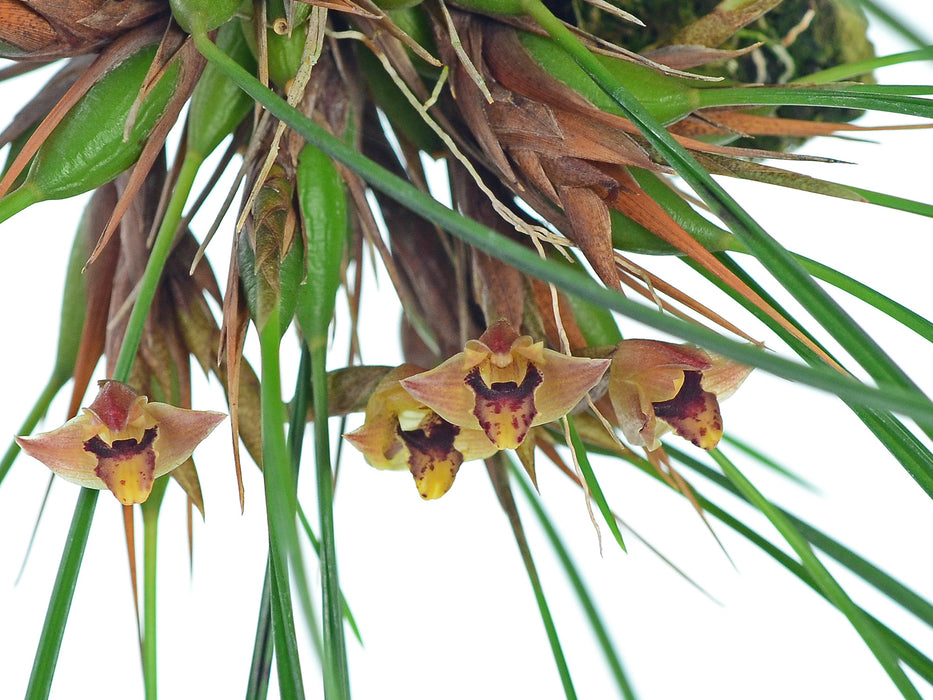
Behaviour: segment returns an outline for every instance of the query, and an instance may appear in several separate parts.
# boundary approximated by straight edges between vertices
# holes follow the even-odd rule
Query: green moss
[[[761,41],[763,45],[751,54],[695,69],[699,73],[720,76],[739,83],[785,83],[829,67],[874,57],[874,49],[867,37],[867,20],[859,8],[844,0],[785,0],[772,10],[736,33],[719,48],[738,49]],[[710,12],[719,4],[717,0],[696,0],[692,3],[673,0],[620,0],[617,5],[644,21],[648,27],[643,28],[616,18],[590,5],[570,2],[556,3],[575,13],[579,26],[585,30],[632,50],[642,52],[664,45],[686,25]],[[860,116],[861,111],[806,107],[781,107],[772,112],[783,117],[813,121],[848,122]],[[760,137],[755,139],[739,139],[734,145],[781,150],[793,149],[804,140]],[[873,77],[869,74],[858,77],[860,82],[873,82]],[[804,21],[811,7],[816,11],[807,25]],[[786,47],[783,41],[797,33]]]

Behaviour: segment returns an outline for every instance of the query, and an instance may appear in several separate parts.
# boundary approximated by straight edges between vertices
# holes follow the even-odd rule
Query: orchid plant
[[[180,487],[190,511],[205,511],[195,449],[229,415],[231,477],[246,508],[242,448],[260,470],[268,536],[268,560],[247,698],[264,698],[273,669],[282,697],[351,698],[350,639],[362,627],[341,584],[334,507],[344,440],[375,469],[409,472],[421,502],[442,499],[463,470],[484,465],[529,577],[565,697],[576,698],[571,667],[541,584],[515,494],[520,491],[574,583],[620,697],[637,697],[637,668],[631,680],[538,492],[540,469],[563,471],[601,542],[601,526],[624,551],[622,517],[602,476],[621,467],[648,473],[692,509],[703,531],[733,530],[774,558],[844,615],[903,698],[920,698],[919,683],[933,684],[933,660],[851,598],[814,547],[933,627],[930,603],[849,549],[770,501],[732,460],[728,402],[752,372],[773,374],[838,396],[928,497],[933,497],[933,406],[920,381],[901,369],[825,287],[841,289],[933,343],[932,322],[836,268],[789,250],[736,202],[721,184],[728,177],[773,187],[775,207],[788,189],[930,217],[933,205],[804,174],[804,166],[832,161],[806,150],[813,137],[849,138],[890,128],[925,129],[933,118],[931,86],[878,83],[873,70],[933,59],[931,46],[879,57],[866,36],[869,16],[921,44],[914,32],[868,0],[747,0],[691,3],[656,0],[151,0],[134,3],[30,0],[0,8],[0,55],[13,61],[0,71],[3,80],[54,63],[57,71],[0,135],[8,154],[0,179],[0,228],[9,230],[20,213],[54,199],[87,196],[65,278],[59,349],[51,380],[0,462],[0,482],[15,469],[41,468],[81,487],[25,694],[48,698],[95,511],[116,506],[99,492],[110,491],[122,508],[146,698],[158,696],[155,533],[164,489]],[[373,260],[395,290],[404,314],[397,339],[404,361],[396,366],[358,342]],[[783,550],[714,498],[710,482],[757,510],[783,537]],[[205,406],[192,392],[192,358],[225,394],[226,406]],[[298,478],[306,430],[313,436],[313,493]],[[321,673],[301,667],[299,618],[305,622]],[[226,278],[218,282],[211,263],[224,238],[230,255]],[[907,116],[906,126],[858,123],[865,113]],[[136,577],[136,513],[142,513],[144,581]],[[441,162],[452,207],[438,201],[439,184],[425,169]],[[661,263],[683,264],[704,281],[685,283]],[[67,416],[50,415],[53,398],[70,385]],[[294,390],[283,387],[288,357],[298,358]],[[794,476],[747,446],[762,464],[790,480]],[[320,583],[307,556],[304,534],[320,561]],[[339,361],[332,350],[339,335],[351,350]],[[316,527],[303,514],[314,502]]]

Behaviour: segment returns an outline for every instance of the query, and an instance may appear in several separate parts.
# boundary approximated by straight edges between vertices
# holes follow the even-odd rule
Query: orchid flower
[[[464,350],[433,369],[402,380],[401,384],[408,393],[451,423],[465,429],[481,430],[498,449],[516,449],[523,441],[530,427],[556,420],[571,411],[600,380],[609,364],[609,360],[578,358],[547,349],[527,335],[520,336],[508,322],[500,320],[490,326],[479,339],[468,341]]]
[[[148,498],[154,480],[178,467],[188,459],[195,448],[225,417],[223,413],[190,410],[148,400],[146,396],[139,395],[129,386],[118,381],[107,380],[100,383],[100,391],[92,404],[59,428],[39,435],[17,437],[16,441],[26,453],[42,462],[56,474],[69,481],[84,487],[96,489],[108,488],[124,506],[144,502]]]
[[[669,427],[679,436],[706,450],[714,449],[723,435],[723,425],[717,396],[724,398],[733,392],[749,373],[750,368],[720,357],[713,357],[697,347],[651,340],[633,339],[619,342],[612,357],[608,393],[619,425],[626,439],[631,445],[653,450],[660,446],[660,437]]]
[[[421,368],[406,364],[389,372],[377,386],[370,397],[365,410],[365,422],[360,428],[344,435],[348,441],[361,451],[369,464],[380,469],[410,469],[420,494],[426,500],[439,498],[450,489],[462,462],[489,457],[499,450],[482,431],[461,428],[447,421],[408,393],[399,381],[421,372]]]

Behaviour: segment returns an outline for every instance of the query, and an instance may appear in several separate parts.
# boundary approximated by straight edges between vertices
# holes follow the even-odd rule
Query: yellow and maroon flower
[[[223,413],[189,410],[157,402],[150,402],[127,385],[116,381],[102,381],[98,396],[82,413],[55,430],[34,436],[17,437],[16,441],[26,453],[44,463],[56,474],[69,481],[85,487],[97,489],[108,488],[124,506],[143,502],[148,498],[154,480],[178,467],[188,459],[194,449],[225,417]]]
[[[403,380],[401,384],[410,395],[432,409],[447,421],[464,429],[482,430],[499,449],[515,449],[522,443],[530,427],[554,421],[571,411],[600,380],[609,364],[609,360],[572,357],[547,349],[527,335],[520,336],[507,321],[497,321],[478,340],[469,340],[464,350],[433,369]]]
[[[377,386],[366,405],[364,426],[344,435],[348,441],[361,451],[369,464],[380,469],[410,469],[420,494],[426,500],[439,498],[450,489],[462,462],[489,457],[499,450],[482,431],[466,429],[450,423],[405,391],[399,381],[422,372],[422,368],[406,364],[389,372]]]
[[[633,339],[620,342],[612,358],[608,391],[618,423],[627,441],[634,446],[642,446],[650,450],[660,447],[659,438],[669,427],[679,436],[706,450],[713,449],[722,437],[723,428],[717,395],[724,397],[734,391],[751,369],[723,358],[714,358],[697,347],[651,340]]]

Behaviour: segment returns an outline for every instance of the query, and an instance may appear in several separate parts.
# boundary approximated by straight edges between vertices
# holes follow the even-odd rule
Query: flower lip
[[[520,384],[514,381],[492,382],[488,387],[482,379],[478,366],[473,368],[466,374],[465,384],[473,390],[476,396],[473,412],[486,435],[498,446],[513,449],[522,443],[538,412],[534,404],[534,392],[543,380],[541,374],[534,365],[529,363],[526,369],[525,375]]]

